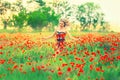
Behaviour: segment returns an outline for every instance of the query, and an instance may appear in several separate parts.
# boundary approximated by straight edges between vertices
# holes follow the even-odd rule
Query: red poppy
[[[80,72],[79,73],[78,71],[77,76],[80,76]]]
[[[96,70],[97,72],[101,71],[100,67],[97,67]]]
[[[72,70],[69,66],[67,69],[68,72],[71,72]]]
[[[42,65],[41,68],[44,69],[45,67],[46,66]]]
[[[36,69],[41,70],[41,67],[39,66],[36,67],[38,68]]]
[[[100,50],[97,50],[97,53],[100,54]]]
[[[0,59],[0,64],[4,64],[5,62],[5,60],[4,59]]]
[[[62,71],[58,71],[58,75],[61,76],[63,74]]]
[[[71,78],[67,78],[66,80],[73,80]]]
[[[35,72],[35,68],[33,67],[31,68],[32,72]]]
[[[28,57],[28,60],[31,60],[31,57]]]
[[[118,59],[116,60],[120,60],[120,56],[115,57]]]
[[[118,44],[114,42],[111,44],[114,46],[118,46]]]
[[[94,56],[96,56],[96,53],[94,52],[90,53]]]
[[[54,73],[54,70],[49,70],[53,73]]]
[[[62,58],[59,58],[60,61],[62,61]]]
[[[113,47],[110,48],[111,51],[115,51],[117,49]]]
[[[18,68],[18,65],[14,65],[13,68],[14,69]]]
[[[89,55],[89,52],[87,51],[84,53],[87,55]]]
[[[79,72],[83,72],[82,73],[85,71],[81,68],[80,67]]]
[[[3,49],[3,47],[4,46],[0,45],[0,49]]]
[[[72,67],[76,64],[74,62],[70,62],[70,63]]]
[[[95,59],[92,57],[88,60],[91,62]]]
[[[63,63],[62,66],[63,67],[67,66],[67,64],[65,63]]]
[[[3,52],[0,52],[0,54],[3,54]]]
[[[93,70],[93,65],[90,65],[90,70]]]
[[[62,68],[58,67],[58,71],[61,71],[61,69]]]
[[[19,70],[21,72],[24,70],[20,67]]]
[[[44,56],[40,56],[40,59],[44,58],[42,57]]]

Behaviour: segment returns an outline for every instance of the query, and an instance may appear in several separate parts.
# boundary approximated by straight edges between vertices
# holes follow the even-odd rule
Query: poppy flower
[[[35,68],[33,67],[31,68],[32,72],[35,72]]]
[[[67,72],[71,72],[72,70],[69,66],[67,69]]]
[[[58,71],[58,75],[61,76],[63,74],[62,71]]]

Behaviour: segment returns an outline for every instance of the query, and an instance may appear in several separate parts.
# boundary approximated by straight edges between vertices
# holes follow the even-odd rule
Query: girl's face
[[[59,21],[61,22],[59,23],[60,27],[64,27],[64,22],[63,21]]]

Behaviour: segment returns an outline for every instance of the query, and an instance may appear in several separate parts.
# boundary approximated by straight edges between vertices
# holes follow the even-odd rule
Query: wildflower
[[[60,61],[62,61],[62,58],[59,58]]]
[[[14,69],[18,68],[18,65],[14,65],[13,68]]]
[[[40,56],[40,59],[44,58],[42,57],[44,56]]]
[[[4,52],[0,52],[1,56],[3,53]]]
[[[72,67],[76,64],[74,62],[70,62],[70,63]]]
[[[91,62],[95,59],[92,57],[88,60]]]
[[[3,47],[4,46],[0,45],[0,49],[3,49]]]
[[[35,68],[33,67],[31,68],[32,72],[35,72]]]
[[[100,67],[97,67],[96,70],[97,72],[101,71]]]
[[[93,65],[90,65],[90,70],[93,70]]]
[[[67,64],[65,63],[63,63],[62,66],[63,67],[67,66]]]
[[[96,53],[94,52],[91,53],[93,54],[91,55],[96,56]]]
[[[61,76],[63,74],[62,71],[58,71],[58,75]]]
[[[83,72],[82,73],[85,71],[81,68],[80,67],[79,72]]]
[[[61,71],[61,69],[62,68],[58,67],[58,71]]]
[[[4,64],[5,62],[5,60],[4,59],[0,59],[0,64]]]
[[[67,69],[67,72],[71,72],[72,70],[69,66]]]
[[[116,60],[120,60],[120,56],[115,57],[118,59]]]
[[[89,55],[89,52],[87,51],[84,53],[87,55]]]
[[[111,51],[115,51],[117,49],[113,47],[110,48]]]
[[[80,72],[79,73],[78,71],[77,76],[80,76]]]
[[[36,69],[41,70],[41,67],[39,66],[36,67],[38,68]]]

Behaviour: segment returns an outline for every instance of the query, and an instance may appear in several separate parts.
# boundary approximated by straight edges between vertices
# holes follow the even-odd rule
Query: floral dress
[[[57,43],[56,42],[57,49],[62,50],[64,49],[65,45],[65,40],[66,32],[61,32],[57,31],[56,35]]]

